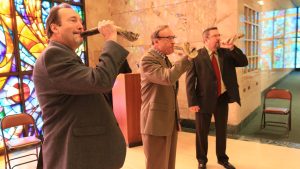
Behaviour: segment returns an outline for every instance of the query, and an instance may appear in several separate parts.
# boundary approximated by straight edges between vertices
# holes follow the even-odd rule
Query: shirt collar
[[[205,47],[208,52],[209,56],[211,56],[213,52],[214,51],[212,51],[207,47],[205,45]],[[215,55],[218,55],[217,51],[215,51]]]
[[[166,55],[154,48],[152,48],[152,51],[156,53],[158,55],[164,59],[167,57]]]

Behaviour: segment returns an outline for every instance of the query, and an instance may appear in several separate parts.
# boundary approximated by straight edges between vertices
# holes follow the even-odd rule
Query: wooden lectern
[[[140,131],[140,110],[141,106],[140,79],[140,73],[128,73],[126,74],[119,74],[115,82],[114,86],[112,90],[113,106],[113,110],[122,132],[125,138],[128,147],[132,147],[142,145],[142,141]]]

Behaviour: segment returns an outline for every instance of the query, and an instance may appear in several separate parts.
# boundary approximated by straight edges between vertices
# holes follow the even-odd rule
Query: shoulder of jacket
[[[142,60],[158,60],[162,59],[162,58],[154,53],[154,52],[149,51],[147,52],[142,56]]]

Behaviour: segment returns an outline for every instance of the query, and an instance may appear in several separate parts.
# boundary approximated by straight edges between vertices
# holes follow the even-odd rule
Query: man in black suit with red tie
[[[198,56],[193,59],[193,65],[191,69],[187,71],[186,84],[189,110],[196,113],[196,156],[199,164],[198,169],[206,169],[208,144],[208,133],[212,115],[214,115],[216,131],[216,154],[218,159],[218,163],[228,169],[236,169],[233,165],[228,162],[229,158],[226,154],[226,138],[228,115],[228,103],[236,102],[240,105],[240,99],[238,87],[236,71],[234,68],[248,65],[248,61],[247,58],[240,49],[236,47],[233,43],[236,38],[236,35],[223,43],[220,42],[220,35],[217,27],[210,27],[204,31],[202,35],[203,37],[204,47],[198,51]]]

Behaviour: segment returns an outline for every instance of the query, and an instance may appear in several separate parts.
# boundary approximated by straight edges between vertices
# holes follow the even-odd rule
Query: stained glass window
[[[21,112],[21,107],[20,98],[21,100],[20,92],[20,88],[19,83],[20,85],[20,78],[19,80],[18,76],[8,76],[6,77],[1,77],[0,79],[2,86],[1,90],[0,91],[0,104],[4,109],[5,114],[8,115],[13,114],[17,114]]]
[[[294,37],[292,38],[286,38],[285,41],[284,56],[283,61],[284,59],[284,68],[295,68],[295,54],[296,50],[295,52],[296,46],[296,38]]]
[[[284,22],[285,10],[276,10],[278,11],[274,11],[274,38],[282,38],[284,35]]]
[[[284,67],[283,62],[283,54],[284,56],[283,49],[284,39],[274,39],[274,48],[273,63],[273,68],[282,68]]]
[[[267,12],[261,12],[261,18],[260,23],[262,35],[260,36],[262,37],[261,42],[260,65],[262,69],[266,69],[289,68],[295,68],[295,63],[296,41],[296,34],[297,30],[296,26],[297,20],[297,8],[291,8],[291,9],[271,11]]]
[[[57,4],[56,0],[33,0],[29,1],[25,0],[0,0],[0,114],[8,115],[17,114],[22,112],[27,113],[33,116],[40,131],[41,131],[42,125],[41,111],[36,97],[34,85],[32,79],[32,72],[36,60],[47,45],[48,40],[45,31],[45,23],[51,7]],[[84,23],[84,8],[81,0],[64,1],[70,3],[75,11],[81,16]],[[76,51],[79,57],[86,63],[86,43],[84,42]],[[19,128],[9,130],[4,134],[8,137],[19,137]],[[57,2],[62,2],[61,0]]]
[[[272,60],[272,49],[273,51],[272,45],[272,41],[270,40],[262,40],[261,43],[261,48],[260,52],[261,52],[260,62],[259,62],[261,70],[269,70],[273,67],[271,66]]]
[[[297,54],[296,63],[296,68],[300,68],[300,47],[297,47],[297,52],[296,50]],[[298,46],[300,43],[300,39],[298,36],[297,41]]]
[[[274,15],[273,11],[269,12],[261,12],[260,15],[261,16],[260,19],[260,25],[262,29],[260,30],[262,31],[261,36],[262,39],[272,38],[273,36],[273,15]]]
[[[296,68],[300,68],[300,16],[299,18],[300,14],[300,8],[298,8],[298,15],[297,22],[298,20],[297,24],[298,22],[297,38],[296,43],[297,41],[297,48],[296,53],[297,51],[296,58]]]
[[[13,42],[14,41],[12,33],[12,15],[10,10],[11,6],[10,5],[9,0],[1,0],[0,3],[0,73],[6,73],[13,72],[17,71],[16,64],[16,59],[14,55],[13,56],[14,51],[14,47]],[[0,89],[2,89],[3,85],[1,86],[0,84]]]
[[[287,9],[286,12],[285,30],[285,37],[291,37],[295,38],[296,36],[296,24],[295,24],[297,20],[296,21],[297,17],[297,8],[290,8],[292,9]]]

